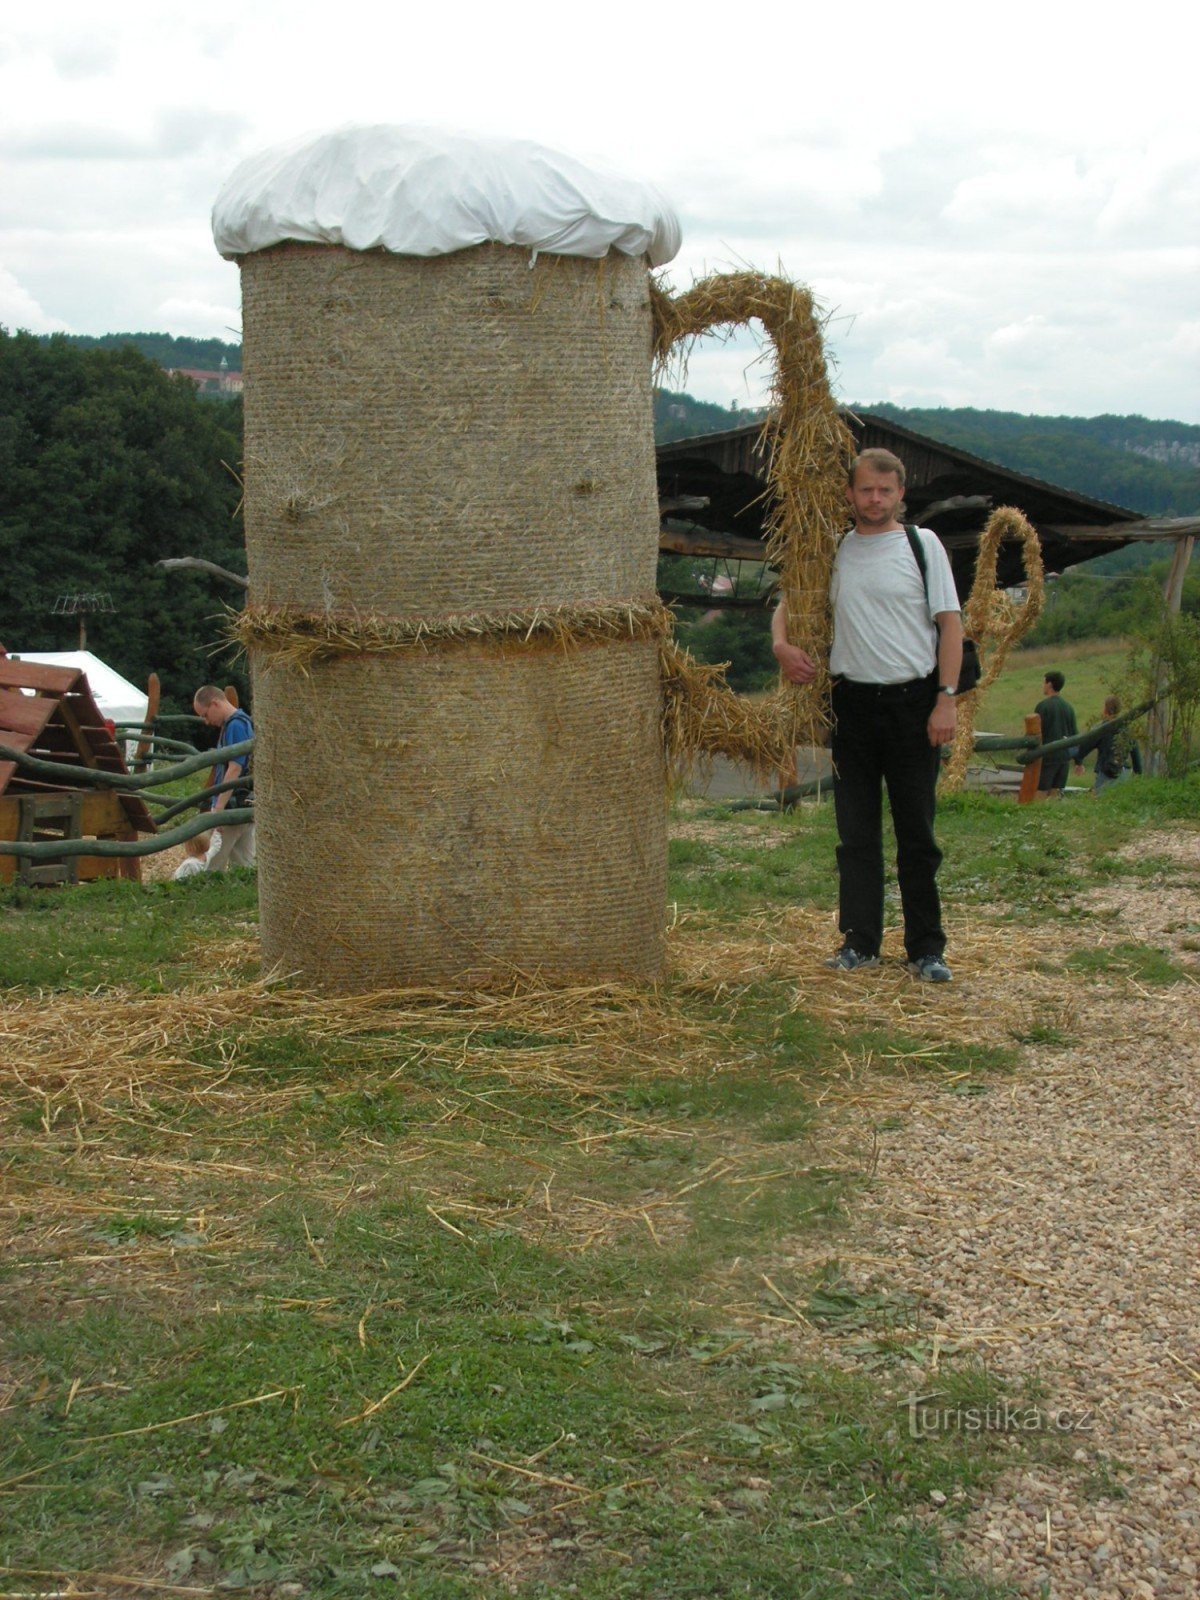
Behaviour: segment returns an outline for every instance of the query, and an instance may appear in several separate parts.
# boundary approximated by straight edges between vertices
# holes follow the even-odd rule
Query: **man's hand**
[[[929,740],[932,746],[938,747],[953,742],[957,725],[957,710],[955,698],[939,693],[927,725]]]
[[[784,675],[790,683],[805,684],[810,683],[815,679],[817,672],[817,665],[804,649],[781,640],[776,640],[773,645],[773,651]]]

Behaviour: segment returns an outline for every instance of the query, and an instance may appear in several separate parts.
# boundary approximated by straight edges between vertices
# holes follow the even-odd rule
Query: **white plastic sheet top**
[[[244,161],[226,182],[213,208],[213,232],[218,251],[228,259],[289,241],[326,243],[363,251],[380,248],[399,254],[434,257],[491,241],[548,253],[600,258],[613,246],[631,256],[646,255],[654,266],[675,256],[682,241],[678,219],[663,195],[652,186],[594,168],[529,141],[461,136],[423,127],[379,125],[347,128],[281,145]]]

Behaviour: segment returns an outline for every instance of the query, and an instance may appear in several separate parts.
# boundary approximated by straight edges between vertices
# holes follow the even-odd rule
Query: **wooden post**
[[[161,688],[159,677],[156,673],[150,672],[148,679],[147,710],[141,738],[135,751],[135,770],[141,770],[150,759],[155,720],[159,708]]]
[[[1192,556],[1195,540],[1193,535],[1177,539],[1169,572],[1164,587],[1164,613],[1168,618],[1179,615],[1184,581]],[[1151,712],[1147,724],[1147,750],[1146,769],[1149,774],[1161,775],[1166,769],[1166,751],[1170,736],[1167,703],[1160,700]],[[1165,669],[1160,666],[1153,689],[1160,696],[1167,686]]]
[[[1025,766],[1018,796],[1018,804],[1026,804],[1033,802],[1037,796],[1042,764],[1041,757]],[[1024,731],[1027,736],[1033,736],[1039,745],[1042,741],[1042,729],[1040,716],[1035,712],[1024,717]]]
[[[1194,535],[1178,539],[1176,543],[1170,571],[1164,587],[1165,608],[1168,615],[1179,615],[1184,581],[1192,556],[1195,540]]]

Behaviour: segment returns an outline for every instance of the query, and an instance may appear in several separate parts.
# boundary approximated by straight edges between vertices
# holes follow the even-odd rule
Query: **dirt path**
[[[1163,857],[1169,864],[1155,879],[1122,880],[1079,898],[1079,917],[1040,934],[1021,955],[997,942],[997,930],[962,930],[954,991],[914,1000],[901,977],[881,974],[876,1000],[884,1011],[917,1005],[940,1013],[947,1036],[1001,1040],[993,1025],[1014,1006],[1032,1021],[1022,1070],[976,1094],[956,1094],[915,1071],[867,1109],[877,1131],[876,1176],[856,1201],[845,1261],[852,1282],[882,1284],[922,1298],[933,1350],[924,1367],[896,1373],[896,1396],[911,1382],[923,1393],[938,1391],[940,1363],[971,1350],[1018,1392],[1036,1380],[1045,1396],[1027,1424],[1071,1433],[1050,1463],[1012,1468],[963,1523],[947,1517],[947,1529],[968,1564],[1030,1597],[1189,1600],[1200,1593],[1200,1332],[1197,1314],[1200,1244],[1200,985],[1194,973],[1200,930],[1200,832],[1141,837],[1137,855]],[[1128,973],[1061,973],[1064,956],[1137,942],[1154,945],[1180,963],[1189,975],[1168,986],[1149,987]],[[841,1137],[862,1142],[865,1125],[851,1098]]]

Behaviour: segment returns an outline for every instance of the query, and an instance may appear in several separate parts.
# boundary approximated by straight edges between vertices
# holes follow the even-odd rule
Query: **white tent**
[[[19,650],[9,651],[12,658],[33,663],[85,672],[94,699],[102,715],[116,722],[143,722],[148,708],[148,696],[89,651],[48,653]]]

